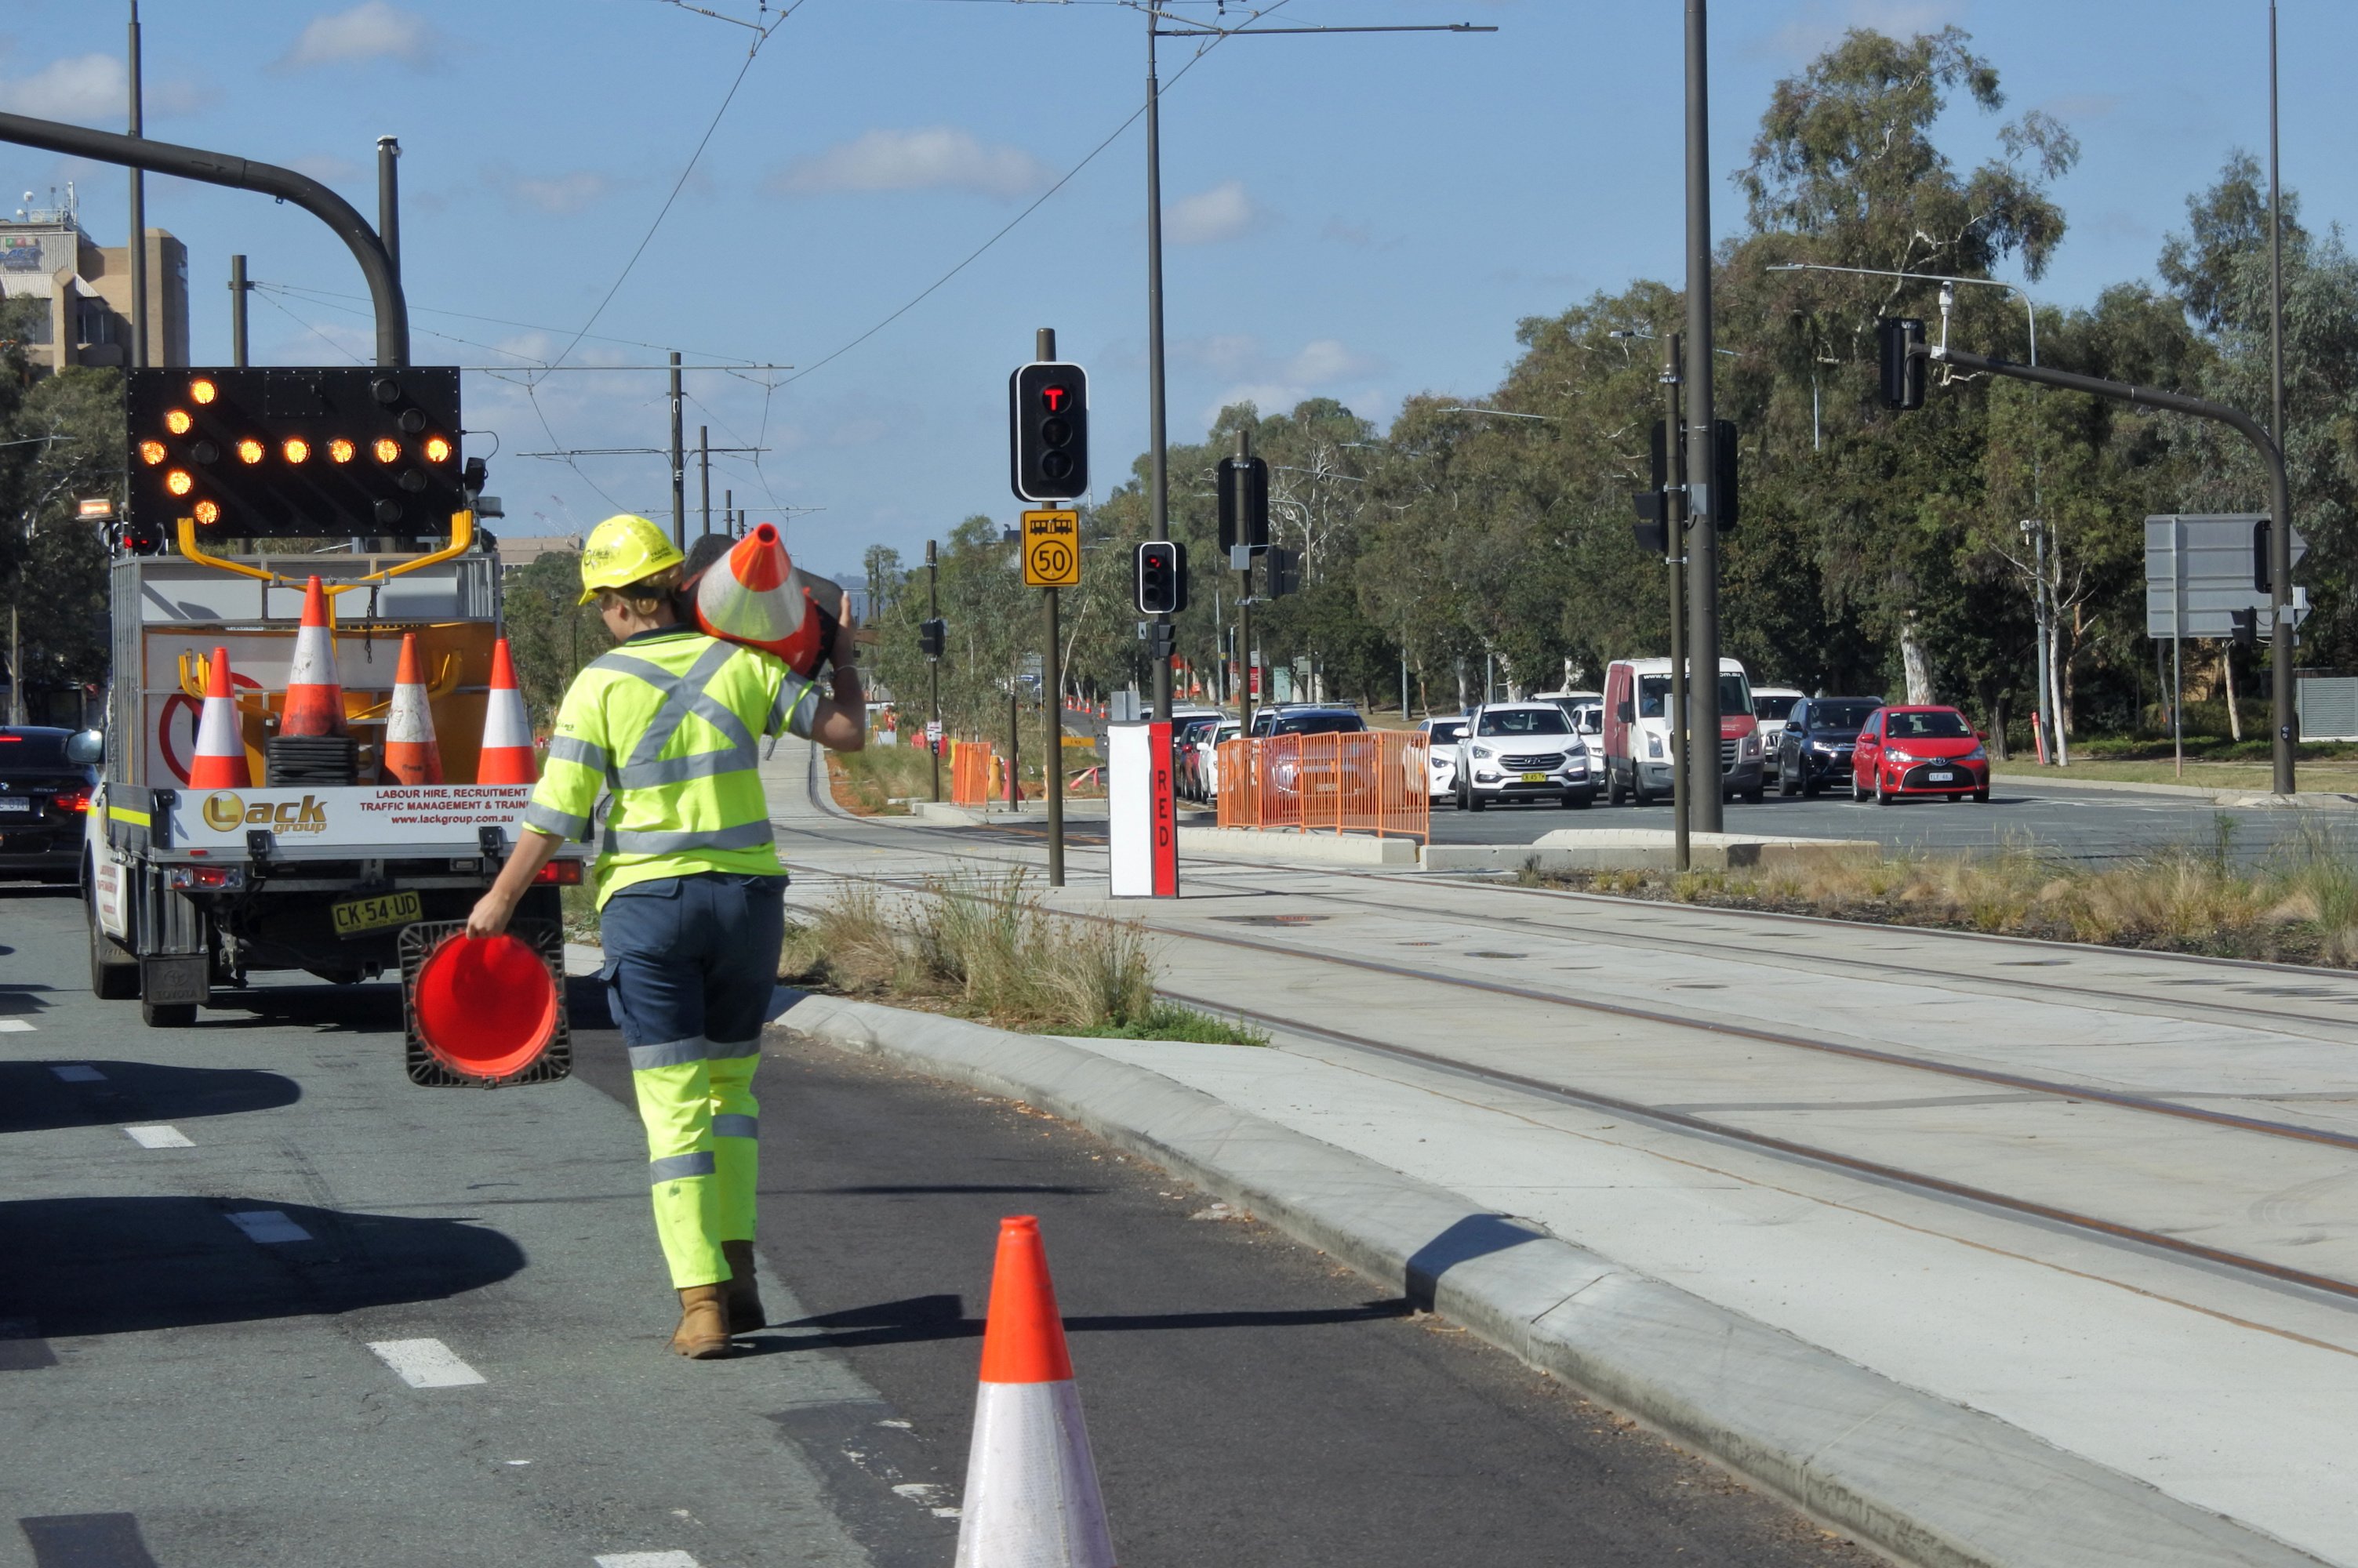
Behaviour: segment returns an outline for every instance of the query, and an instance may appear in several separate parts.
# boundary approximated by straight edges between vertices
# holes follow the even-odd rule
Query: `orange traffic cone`
[[[538,776],[529,718],[517,686],[508,640],[500,637],[494,643],[490,686],[476,782],[484,784],[533,784]]]
[[[383,749],[383,771],[389,782],[414,785],[443,783],[443,773],[428,697],[420,669],[415,633],[404,634],[393,697],[387,716]]]
[[[327,612],[327,600],[319,577],[308,578],[302,617],[297,638],[279,733],[290,737],[343,736],[347,731],[343,697]]]
[[[807,589],[795,569],[774,525],[764,522],[704,572],[697,587],[696,611],[699,624],[708,634],[761,648],[783,659],[801,676],[814,675],[823,653],[821,617],[813,613]]]
[[[241,726],[234,705],[227,649],[216,646],[209,665],[206,693],[197,730],[195,753],[191,761],[189,783],[190,789],[230,789],[252,787],[252,778]]]
[[[983,1346],[978,1404],[961,1516],[955,1568],[1113,1568],[1115,1556],[1036,1217],[1024,1216],[1002,1219]]]

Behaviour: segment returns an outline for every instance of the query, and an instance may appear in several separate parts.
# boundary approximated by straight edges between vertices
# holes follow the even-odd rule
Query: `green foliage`
[[[580,606],[580,559],[577,553],[545,554],[509,576],[503,586],[503,619],[521,691],[536,719],[549,721],[578,671],[614,644],[594,604]]]
[[[110,662],[107,555],[102,533],[76,514],[79,499],[111,496],[120,506],[125,437],[119,372],[76,368],[36,381],[23,352],[31,313],[47,308],[45,300],[22,297],[0,303],[0,596],[17,615],[27,692],[104,684]]]

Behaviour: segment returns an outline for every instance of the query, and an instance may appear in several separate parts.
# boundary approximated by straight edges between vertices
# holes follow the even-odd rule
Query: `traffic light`
[[[2237,645],[2247,647],[2256,646],[2257,641],[2257,609],[2254,608],[2231,609],[2230,615],[2233,642]]]
[[[2253,526],[2254,588],[2256,592],[2267,594],[2272,592],[2272,573],[2271,567],[2272,519],[2263,518],[2255,521]]]
[[[940,617],[921,622],[918,628],[921,654],[927,659],[939,659],[944,655],[946,642],[946,623]]]
[[[1716,533],[1723,535],[1732,532],[1739,520],[1738,490],[1737,427],[1733,421],[1722,419],[1714,421],[1714,470],[1710,501],[1712,523]]]
[[[1148,541],[1136,546],[1136,607],[1141,613],[1150,615],[1176,613],[1184,610],[1187,602],[1185,550],[1183,545],[1171,541]]]
[[[1037,502],[1064,501],[1087,494],[1088,489],[1087,372],[1076,363],[1039,361],[1021,366],[1010,377],[1011,489],[1019,498]]]
[[[1269,545],[1269,466],[1264,459],[1228,457],[1217,465],[1217,495],[1219,544],[1223,557],[1240,543],[1263,551]]]
[[[180,518],[192,518],[206,539],[368,535],[448,535],[452,514],[467,508],[460,451],[460,383],[456,367],[357,367],[129,369],[125,373],[129,515],[138,533],[170,536]]]
[[[1632,527],[1638,546],[1648,554],[1668,557],[1669,551],[1666,497],[1663,490],[1657,489],[1634,492],[1631,497],[1639,520]]]
[[[1299,592],[1302,585],[1301,569],[1302,561],[1301,552],[1287,548],[1272,546],[1266,553],[1269,597],[1278,597]]]
[[[1921,408],[1925,393],[1924,358],[1920,351],[1925,341],[1925,326],[1920,319],[1881,319],[1877,323],[1880,371],[1880,397],[1885,407],[1900,411],[1912,411]]]

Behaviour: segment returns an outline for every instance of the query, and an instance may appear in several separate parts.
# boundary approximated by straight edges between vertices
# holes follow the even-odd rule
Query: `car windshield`
[[[1800,698],[1793,696],[1764,696],[1756,694],[1753,700],[1756,717],[1764,723],[1780,723],[1787,719]]]
[[[1747,678],[1739,673],[1723,672],[1720,678],[1720,711],[1723,716],[1745,716],[1754,713]],[[1663,718],[1671,689],[1671,677],[1667,675],[1639,676],[1638,711],[1639,718]]]
[[[1461,735],[1465,728],[1465,721],[1461,719],[1432,721],[1429,731],[1430,739],[1433,744],[1445,743],[1455,740]]]
[[[1363,731],[1367,726],[1357,714],[1329,714],[1320,713],[1282,717],[1276,721],[1273,731],[1277,735],[1345,733]]]
[[[1960,714],[1946,710],[1897,711],[1887,714],[1887,735],[1893,741],[1914,739],[1964,739],[1972,734],[1970,727]]]
[[[0,773],[15,768],[59,769],[68,766],[64,746],[70,732],[60,730],[32,728],[0,728]]]
[[[1184,741],[1196,740],[1208,733],[1219,721],[1213,718],[1198,718],[1178,720],[1176,739]]]
[[[1569,721],[1560,708],[1522,708],[1482,712],[1477,721],[1476,733],[1479,736],[1563,735],[1571,732]]]
[[[1808,713],[1812,730],[1839,731],[1855,734],[1864,727],[1867,719],[1882,705],[1870,701],[1822,700],[1813,704]]]

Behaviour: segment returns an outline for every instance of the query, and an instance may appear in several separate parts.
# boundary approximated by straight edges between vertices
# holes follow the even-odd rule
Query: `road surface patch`
[[[50,1070],[55,1077],[65,1082],[104,1082],[104,1075],[96,1068],[85,1064],[61,1064],[51,1065]]]
[[[39,1335],[38,1324],[29,1318],[0,1319],[0,1371],[35,1369],[57,1365],[56,1357],[47,1340]]]
[[[436,1338],[370,1342],[368,1347],[410,1387],[423,1389],[466,1386],[487,1383],[487,1379]],[[669,1562],[665,1554],[639,1554],[611,1561],[635,1564],[641,1557]],[[611,1560],[600,1558],[600,1564]]]
[[[125,1126],[123,1130],[133,1141],[143,1148],[151,1150],[189,1148],[194,1146],[192,1141],[176,1128],[168,1125]]]
[[[274,1210],[251,1210],[228,1213],[227,1219],[257,1244],[287,1244],[311,1240],[311,1235],[282,1212]]]
[[[32,1550],[35,1568],[158,1568],[140,1536],[136,1516],[129,1513],[97,1513],[20,1518],[18,1522]]]

